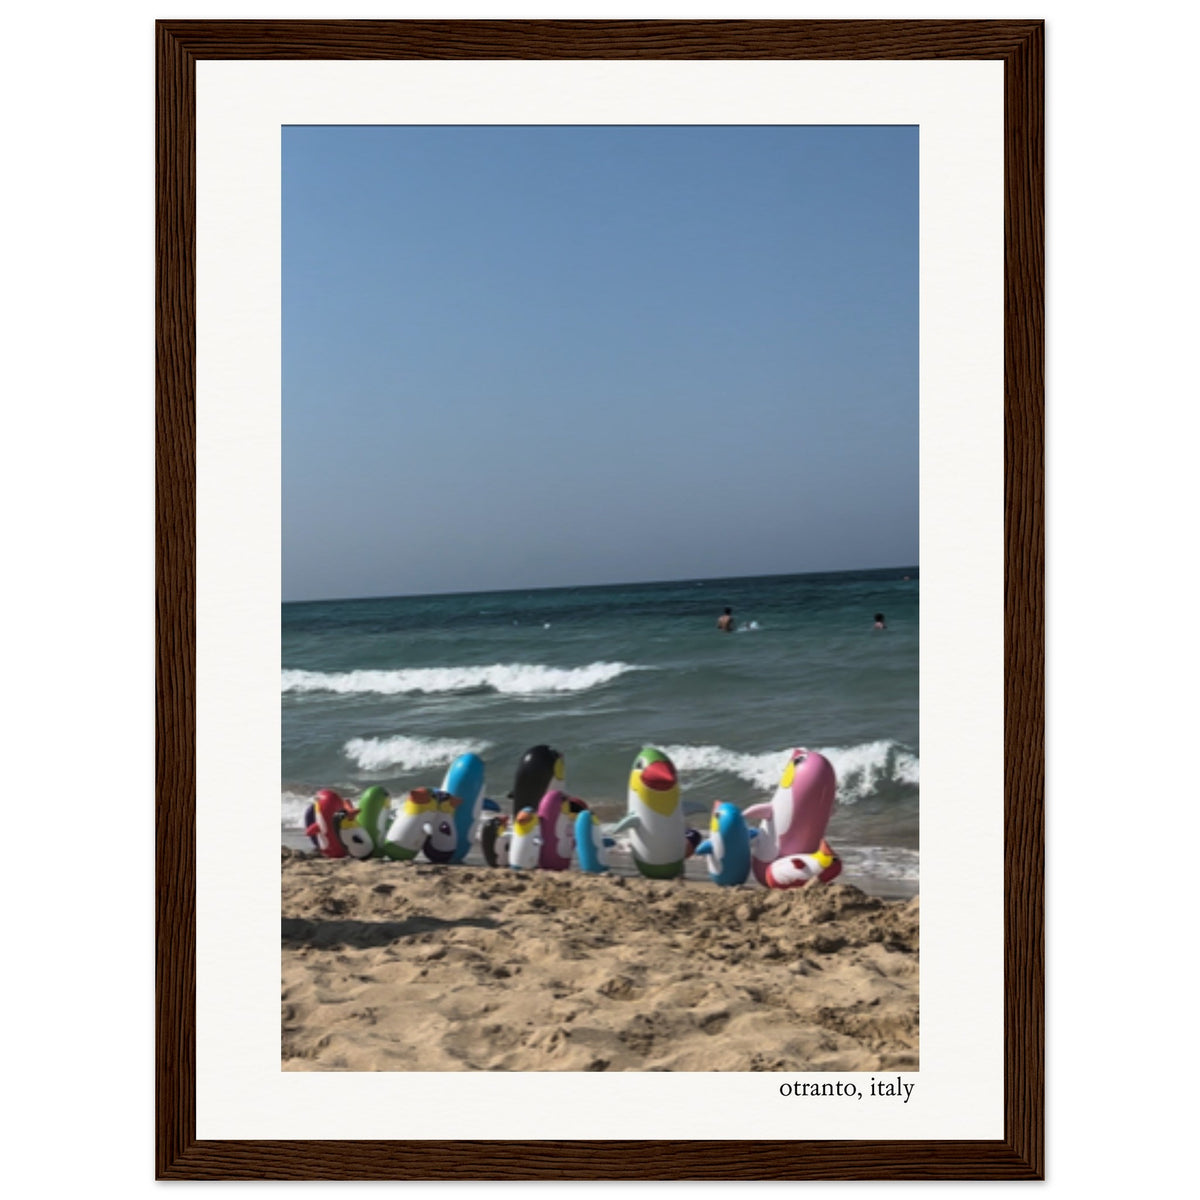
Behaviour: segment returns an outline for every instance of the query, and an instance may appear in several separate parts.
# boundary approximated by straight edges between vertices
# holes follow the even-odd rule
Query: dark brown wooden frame
[[[955,59],[1003,61],[1005,92],[1005,859],[1041,863],[1044,843],[1044,27],[1041,21],[196,21],[157,23],[156,156],[156,633],[157,637],[156,784],[159,803],[173,818],[156,836],[156,1178],[164,1179],[1041,1179],[1044,1172],[1044,884],[1041,870],[1008,873],[1005,885],[1005,1138],[993,1141],[772,1141],[768,1142],[560,1141],[528,1144],[520,1155],[507,1143],[465,1140],[441,1142],[357,1141],[351,1156],[338,1141],[198,1141],[195,1134],[195,667],[195,417],[195,64],[198,59],[278,60],[283,59]]]

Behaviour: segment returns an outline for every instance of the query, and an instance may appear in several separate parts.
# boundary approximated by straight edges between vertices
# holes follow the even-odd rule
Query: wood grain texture
[[[578,58],[717,59],[750,58],[926,59],[947,58],[1001,59],[1014,54],[1039,22],[873,21],[452,21],[357,21],[167,21],[159,24],[188,56],[218,59],[363,59]]]
[[[344,21],[164,21],[156,25],[156,395],[156,792],[161,813],[156,839],[156,1177],[160,1179],[908,1179],[1041,1179],[1044,1174],[1044,444],[1044,29],[1041,21]],[[995,1141],[796,1141],[774,1142],[584,1141],[531,1143],[516,1154],[510,1142],[197,1141],[195,1135],[195,615],[195,62],[199,59],[508,59],[1002,59],[1005,79],[1005,853],[1037,868],[1007,874],[1005,897],[1005,1137]]]
[[[195,574],[195,61],[160,27],[157,38],[156,183],[156,803],[156,929],[157,1172],[162,1178],[194,1142],[195,1116]]]
[[[1044,626],[1044,31],[1039,25],[1005,63],[1005,727],[1005,861],[1037,865],[1034,870],[1006,872],[1005,921],[1005,1103],[1007,1140],[1042,1174],[1044,1167]]]

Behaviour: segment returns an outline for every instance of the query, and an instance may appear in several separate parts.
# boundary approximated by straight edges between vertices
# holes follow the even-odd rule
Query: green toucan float
[[[670,758],[660,750],[648,746],[643,748],[635,760],[629,779],[628,812],[611,830],[612,835],[627,830],[630,851],[639,873],[652,878],[673,878],[682,874],[688,851],[685,820],[677,771]]]
[[[356,816],[342,822],[340,830],[342,840],[349,855],[355,858],[362,859],[381,854],[385,836],[391,818],[390,797],[384,787],[372,786],[365,790],[358,800]]]

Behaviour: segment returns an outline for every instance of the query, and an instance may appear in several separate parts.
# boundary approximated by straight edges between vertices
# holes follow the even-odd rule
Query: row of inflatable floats
[[[563,871],[575,864],[585,873],[598,874],[610,870],[614,855],[628,855],[641,875],[659,880],[682,876],[686,858],[703,856],[712,882],[729,887],[745,883],[751,874],[767,888],[799,888],[812,881],[829,882],[841,873],[842,863],[824,838],[836,795],[836,774],[826,757],[806,749],[792,750],[773,799],[741,810],[730,802],[713,804],[707,836],[686,824],[686,814],[709,810],[682,800],[678,772],[668,755],[651,746],[640,750],[629,777],[627,815],[603,827],[585,801],[564,792],[565,764],[562,754],[543,744],[527,751],[519,763],[511,793],[511,816],[484,794],[485,765],[477,754],[463,754],[450,765],[440,788],[416,787],[395,801],[382,786],[368,787],[353,805],[330,788],[319,791],[305,813],[306,833],[324,857],[461,863],[476,843],[489,867]]]

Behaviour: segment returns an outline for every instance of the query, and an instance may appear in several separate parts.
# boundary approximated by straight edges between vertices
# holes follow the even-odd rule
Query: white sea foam
[[[896,847],[868,846],[857,847],[838,844],[837,850],[845,866],[846,874],[850,876],[864,876],[876,879],[910,882],[920,880],[920,856],[918,850]]]
[[[281,826],[287,828],[304,828],[303,818],[306,810],[313,799],[312,793],[301,793],[285,790],[281,796]]]
[[[661,747],[681,773],[699,773],[704,772],[732,774],[747,780],[757,788],[767,790],[777,785],[788,758],[789,750],[773,751],[756,755],[746,754],[713,745],[693,746],[687,744]]]
[[[890,781],[913,785],[919,785],[919,759],[904,747],[895,742],[877,741],[847,748],[829,747],[812,747],[828,758],[838,778],[838,803],[851,804],[874,791],[881,782]],[[697,746],[678,745],[662,747],[681,773],[722,772],[738,776],[762,791],[770,791],[777,786],[792,748],[760,754],[747,754],[712,745]]]
[[[488,690],[507,695],[523,695],[582,692],[605,684],[628,672],[649,669],[620,662],[594,662],[578,668],[558,668],[535,664],[510,663],[463,667],[433,667],[390,670],[363,670],[329,673],[301,670],[283,670],[281,689],[283,693],[328,692],[338,694],[436,694]]]
[[[871,793],[883,782],[892,781],[919,786],[919,759],[903,746],[889,741],[878,741],[847,748],[821,748],[820,752],[830,761],[838,777],[838,803],[852,803]]]
[[[359,768],[370,771],[394,768],[402,772],[449,766],[454,759],[465,753],[483,754],[492,744],[486,741],[437,738],[422,738],[397,735],[384,738],[354,738],[345,743],[343,751]]]

